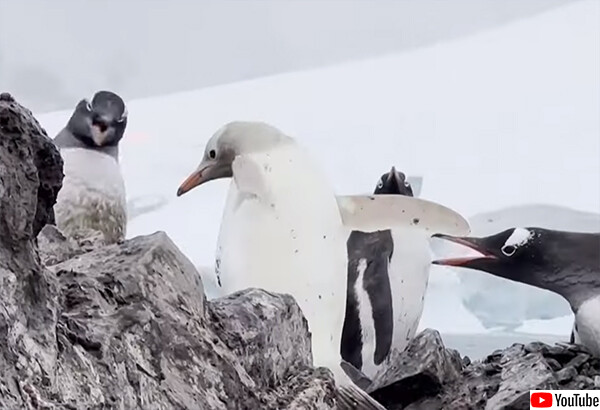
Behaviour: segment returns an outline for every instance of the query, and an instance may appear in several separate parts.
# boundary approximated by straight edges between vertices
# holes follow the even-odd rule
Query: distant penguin
[[[428,236],[423,230],[409,227],[398,227],[391,230],[371,232],[352,231],[347,242],[348,264],[347,299],[341,346],[341,356],[369,379],[373,378],[388,356],[392,348],[402,351],[416,332],[423,309],[423,302],[428,280],[431,261]],[[413,196],[413,191],[404,174],[392,167],[391,171],[381,176],[374,191],[374,195],[396,195]]]
[[[81,231],[94,230],[101,232],[107,243],[116,243],[125,239],[127,218],[127,208],[125,186],[118,159],[119,145],[127,125],[127,108],[121,97],[111,91],[98,91],[91,100],[83,99],[77,105],[66,126],[54,139],[64,161],[64,175],[63,186],[58,195],[57,202],[54,208],[56,225],[66,236],[72,236]]]
[[[570,341],[586,346],[595,356],[600,356],[600,233],[584,233],[560,231],[538,228],[512,228],[487,237],[457,237],[445,235],[433,235],[466,246],[480,253],[480,256],[475,256],[435,260],[434,264],[467,268],[487,272],[493,275],[555,292],[563,297],[568,301],[575,316],[575,321]]]

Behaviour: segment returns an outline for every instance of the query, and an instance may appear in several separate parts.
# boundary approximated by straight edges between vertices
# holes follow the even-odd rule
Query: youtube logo
[[[532,408],[548,408],[552,407],[553,403],[553,397],[552,393],[548,392],[533,392],[530,396],[530,404]]]

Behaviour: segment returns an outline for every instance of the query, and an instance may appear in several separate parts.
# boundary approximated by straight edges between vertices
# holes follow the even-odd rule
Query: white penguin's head
[[[235,121],[227,124],[219,129],[207,142],[202,160],[194,172],[182,183],[177,192],[177,196],[181,196],[192,189],[208,181],[223,178],[229,178],[233,176],[232,166],[235,156],[269,150],[281,144],[288,143],[292,140],[276,128],[263,122],[255,122]]]

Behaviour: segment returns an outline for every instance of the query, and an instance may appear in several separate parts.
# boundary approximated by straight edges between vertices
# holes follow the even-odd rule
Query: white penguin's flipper
[[[232,164],[232,169],[235,176],[234,181],[236,185],[238,192],[243,195],[245,199],[250,198],[256,198],[266,203],[271,201],[271,197],[270,190],[267,183],[268,179],[267,174],[271,172],[271,166],[267,161],[261,166],[257,161],[257,155],[253,156],[242,155],[236,157]]]
[[[347,228],[367,232],[390,229],[396,226],[412,226],[420,228],[432,234],[439,233],[458,236],[467,236],[470,232],[470,228],[466,219],[456,212],[440,204],[418,198],[396,195],[351,195],[336,197],[343,222]]]
[[[351,385],[338,386],[338,398],[337,409],[340,410],[385,410],[385,407],[380,404],[365,392],[355,385],[349,384]]]
[[[416,197],[420,197],[420,196],[422,190],[423,180],[423,176],[407,176],[406,180],[411,186],[413,192],[413,196]]]

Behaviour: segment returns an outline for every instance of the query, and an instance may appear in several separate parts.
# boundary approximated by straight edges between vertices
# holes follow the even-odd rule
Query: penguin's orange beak
[[[200,185],[209,179],[204,177],[210,167],[209,165],[204,167],[200,167],[187,177],[184,181],[179,187],[177,191],[177,195],[178,197],[186,193],[196,187]]]

